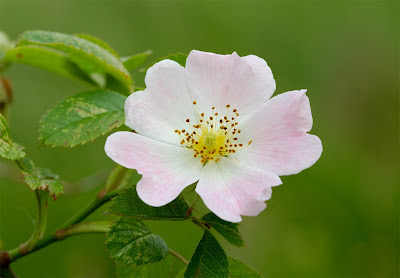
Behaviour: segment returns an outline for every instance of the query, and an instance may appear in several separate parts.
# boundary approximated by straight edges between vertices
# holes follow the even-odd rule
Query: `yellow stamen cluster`
[[[213,161],[216,162],[220,161],[220,156],[225,156],[243,149],[252,143],[252,140],[244,144],[238,141],[238,135],[241,131],[238,127],[238,123],[237,119],[239,116],[237,109],[231,109],[230,104],[226,105],[226,110],[224,115],[220,115],[213,106],[208,114],[198,111],[196,100],[192,103],[195,107],[197,114],[197,122],[193,125],[189,119],[185,119],[189,125],[189,129],[175,130],[175,132],[180,136],[181,140],[180,144],[190,149],[194,149],[194,157],[199,157],[202,163]]]

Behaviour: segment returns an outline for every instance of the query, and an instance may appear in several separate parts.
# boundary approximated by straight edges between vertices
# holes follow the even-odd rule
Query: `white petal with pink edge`
[[[241,215],[252,216],[256,216],[266,208],[265,200],[270,199],[272,191],[270,187],[282,184],[280,178],[272,173],[248,166],[230,158],[222,157],[218,163],[207,163],[204,167],[196,189],[196,191],[201,197],[207,207],[221,219],[232,222],[241,222]]]
[[[312,127],[313,122],[308,98],[305,94],[307,90],[300,90],[283,93],[271,99],[252,114],[248,116],[239,123],[242,132],[239,137],[242,141],[252,140],[252,144],[243,150],[234,154],[233,157],[243,162],[272,172],[278,175],[288,175],[295,174],[313,165],[320,158],[322,151],[322,143],[318,137],[307,133]]]
[[[191,96],[188,91],[185,73],[185,69],[176,62],[169,60],[163,60],[148,69],[145,80],[147,88],[143,91],[139,91],[134,93],[127,98],[125,105],[126,125],[143,135],[162,142],[179,145],[180,140],[173,130],[187,128],[186,119],[196,120],[196,116]]]
[[[241,116],[245,116],[253,111],[269,99],[275,90],[276,86],[271,70],[265,61],[257,56],[251,55],[244,57],[239,57],[235,52],[231,55],[221,55],[193,50],[189,55],[186,62],[186,71],[188,86],[193,99],[197,101],[201,112],[207,113],[211,108],[215,106],[217,112],[222,113],[228,104],[237,109]]]
[[[184,188],[198,180],[203,167],[199,160],[193,157],[193,151],[188,149],[160,142],[131,132],[121,131],[113,134],[108,137],[105,145],[105,151],[107,155],[117,163],[127,168],[135,169],[143,176],[137,186],[138,196],[147,204],[153,206],[161,206],[170,202],[176,198]]]

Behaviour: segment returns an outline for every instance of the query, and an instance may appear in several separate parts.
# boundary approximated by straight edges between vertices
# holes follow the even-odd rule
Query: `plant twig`
[[[90,203],[75,215],[63,225],[55,232],[50,234],[43,238],[39,240],[33,248],[27,252],[20,252],[20,248],[15,248],[7,252],[5,252],[9,258],[9,264],[24,256],[32,253],[52,243],[63,239],[68,236],[83,233],[104,232],[106,231],[104,227],[101,229],[97,229],[90,231],[89,229],[94,226],[87,225],[85,229],[84,226],[73,226],[83,220],[97,209],[105,203],[109,201],[114,197],[118,195],[117,191],[110,192],[104,195],[102,190]]]
[[[36,222],[35,229],[32,234],[30,238],[24,243],[19,246],[19,253],[26,253],[30,252],[41,238],[43,238],[46,229],[47,223],[48,200],[48,192],[43,191],[39,190],[35,190],[35,193],[38,205],[38,214]]]
[[[18,248],[13,250],[9,251],[10,259],[10,263],[16,260],[21,257],[39,250],[54,242],[60,241],[68,237],[75,235],[91,233],[106,233],[109,229],[110,224],[111,226],[111,221],[97,221],[95,222],[81,223],[73,225],[68,226],[63,229],[60,229],[38,241],[36,245],[27,253],[22,253],[18,252]]]
[[[118,195],[118,191],[113,191],[106,194],[105,195],[105,190],[103,189],[97,196],[80,211],[76,214],[70,219],[61,226],[60,229],[64,228],[71,225],[81,222],[83,220],[104,204],[109,201],[114,197]]]
[[[178,259],[185,264],[188,265],[189,263],[184,257],[175,251],[169,248],[168,251],[169,253]]]

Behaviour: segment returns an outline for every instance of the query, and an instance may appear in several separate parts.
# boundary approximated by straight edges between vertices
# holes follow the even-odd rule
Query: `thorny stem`
[[[179,260],[185,264],[188,265],[189,263],[184,257],[175,251],[169,248],[168,251],[170,254],[174,256]]]

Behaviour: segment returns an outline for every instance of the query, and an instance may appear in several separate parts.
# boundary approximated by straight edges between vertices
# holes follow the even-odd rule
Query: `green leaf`
[[[160,58],[158,58],[156,62],[151,64],[146,67],[139,70],[141,72],[145,72],[152,66],[156,63],[163,60],[167,59],[172,60],[178,63],[182,66],[185,67],[186,63],[186,58],[187,60],[188,55],[183,53],[178,53],[174,54],[168,54],[167,56]]]
[[[25,46],[21,46],[8,50],[6,56],[4,60],[7,62],[21,63],[37,67],[60,75],[71,79],[79,81],[92,86],[96,84],[88,74],[81,69],[73,62],[71,60],[68,55],[60,51],[49,48],[36,45],[27,45]]]
[[[120,192],[119,196],[112,199],[111,203],[107,212],[121,216],[130,217],[135,219],[150,220],[186,220],[187,218],[186,214],[189,208],[187,204],[184,199],[180,196],[176,199],[170,203],[164,206],[158,207],[153,207],[146,204],[140,199],[136,191],[136,187],[129,187]]]
[[[104,45],[100,46],[98,40],[94,44],[93,39],[90,40],[70,35],[60,33],[44,31],[28,31],[21,34],[20,39],[17,44],[17,46],[28,45],[39,45],[58,50],[68,54],[69,58],[73,61],[87,73],[107,73],[113,76],[126,86],[127,88],[131,88],[132,84],[132,79],[120,60],[114,53],[110,52],[108,48],[104,48]]]
[[[22,159],[25,155],[23,151],[23,147],[15,143],[11,140],[9,132],[8,125],[5,118],[4,118],[2,114],[0,114],[0,157],[5,159],[12,160],[18,160]]]
[[[92,35],[87,34],[83,33],[74,34],[75,36],[92,42],[107,50],[111,53],[117,57],[119,57],[118,53],[107,43],[104,41]]]
[[[42,145],[71,147],[91,141],[98,137],[103,135],[111,130],[120,126],[124,123],[124,105],[126,97],[118,93],[104,90],[98,90],[84,92],[67,98],[59,103],[44,115],[41,121],[39,133],[40,135],[39,139]]]
[[[195,251],[184,275],[185,278],[202,277],[213,277],[220,278],[229,277],[229,266],[228,259],[225,252],[210,232],[206,230],[203,237],[200,242]]]
[[[26,172],[22,172],[22,175],[26,184],[33,190],[39,189],[44,191],[48,191],[50,195],[51,196],[52,196],[54,200],[58,198],[63,192],[63,186],[61,182],[57,180],[45,179],[41,179]]]
[[[240,261],[233,258],[229,257],[230,273],[230,277],[235,278],[262,278],[263,276],[253,269],[247,265]]]
[[[244,241],[239,231],[238,227],[238,223],[234,223],[228,222],[217,217],[214,213],[210,212],[202,217],[201,220],[213,228],[219,233],[228,241],[232,244],[238,247],[240,247],[244,246]]]
[[[121,60],[127,70],[131,70],[140,66],[145,62],[152,53],[152,51],[151,50],[147,50],[147,51],[140,53],[127,57],[122,57]]]
[[[148,229],[141,221],[130,218],[119,218],[114,222],[106,236],[107,238],[105,243],[106,249],[110,250],[110,256],[115,259],[116,262],[129,266],[137,266],[160,261],[165,258],[168,252],[168,248],[165,242],[160,236],[152,234]]]
[[[24,171],[22,171],[22,175],[26,184],[33,190],[39,189],[41,190],[48,191],[55,201],[63,192],[63,184],[58,180],[59,176],[48,169],[44,168],[38,167],[33,163],[33,161],[27,158],[23,158],[20,162]]]
[[[122,265],[117,264],[117,278],[155,278],[159,277],[168,278],[175,278],[178,273],[184,268],[183,264],[171,255],[167,255],[165,259],[159,262],[136,267],[136,268],[120,266]]]

